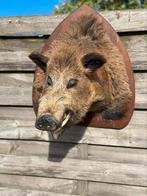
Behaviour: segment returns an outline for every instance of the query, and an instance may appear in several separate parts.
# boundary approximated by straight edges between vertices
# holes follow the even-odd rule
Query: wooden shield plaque
[[[130,89],[132,94],[131,98],[128,103],[127,106],[127,110],[126,110],[124,115],[119,119],[111,120],[113,119],[105,120],[101,114],[102,113],[92,112],[88,112],[84,120],[81,124],[85,126],[97,127],[102,128],[111,128],[120,129],[126,126],[130,120],[133,113],[134,108],[135,94],[134,81],[132,68],[130,60],[127,51],[124,47],[123,44],[120,39],[116,32],[107,20],[95,11],[89,7],[85,5],[84,5],[77,9],[73,12],[61,22],[50,36],[46,42],[43,48],[42,53],[46,53],[44,52],[49,49],[53,41],[55,40],[64,33],[67,28],[74,22],[78,21],[79,17],[83,16],[84,15],[92,15],[96,18],[98,22],[103,24],[103,27],[105,30],[112,43],[116,46],[123,59],[124,63],[126,66],[126,70],[129,80]],[[43,82],[44,78],[44,74],[41,69],[37,65],[36,67],[34,79],[35,80],[39,80]],[[36,103],[40,96],[39,91],[36,92],[33,88],[33,101],[35,113],[37,108]]]

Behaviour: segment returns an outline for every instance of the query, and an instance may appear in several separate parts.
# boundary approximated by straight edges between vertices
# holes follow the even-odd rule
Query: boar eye
[[[52,80],[50,76],[48,76],[48,78],[47,82],[49,86],[52,86],[53,82],[52,84]]]
[[[67,89],[71,88],[77,85],[78,81],[77,79],[71,79],[68,81],[67,88]]]

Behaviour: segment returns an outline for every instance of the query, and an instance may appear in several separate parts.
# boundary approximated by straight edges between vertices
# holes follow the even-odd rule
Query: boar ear
[[[44,72],[46,69],[47,64],[48,60],[48,57],[47,57],[43,55],[38,52],[32,52],[29,56],[30,59],[34,62],[42,69],[43,69]]]
[[[89,53],[85,55],[82,59],[82,63],[84,67],[88,72],[92,72],[95,71],[103,65],[106,61],[104,57],[96,53]]]

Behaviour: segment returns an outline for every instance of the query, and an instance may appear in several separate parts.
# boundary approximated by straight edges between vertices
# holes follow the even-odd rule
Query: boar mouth
[[[65,126],[70,124],[73,119],[74,115],[75,115],[74,111],[70,110],[72,109],[67,109],[66,107],[65,113],[64,113],[62,121],[60,125],[56,130],[52,131],[51,132],[52,135],[54,139],[58,139],[61,135],[63,133],[64,129]]]
[[[58,127],[55,131],[51,131],[51,133],[54,139],[58,139],[61,134],[62,134],[64,130],[63,131],[63,127],[67,124],[71,117],[71,116],[70,112],[69,114],[65,115],[64,119],[61,124],[60,127]]]
[[[49,131],[54,139],[58,139],[61,134],[63,131],[63,127],[68,124],[69,124],[69,120],[71,122],[72,120],[72,116],[73,118],[74,112],[70,110],[68,110],[66,109],[61,120],[60,121],[55,118],[57,117],[55,117],[49,113],[46,113],[42,115],[36,119],[35,127],[40,130],[47,131]]]

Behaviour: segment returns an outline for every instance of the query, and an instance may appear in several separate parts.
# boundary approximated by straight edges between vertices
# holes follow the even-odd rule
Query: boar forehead
[[[54,75],[58,75],[62,73],[63,74],[67,77],[74,77],[72,76],[78,77],[82,74],[80,70],[82,66],[79,58],[76,51],[67,49],[68,48],[63,48],[60,50],[56,51],[56,50],[52,52],[51,57],[48,63],[47,71],[47,75],[51,75],[50,74],[54,76]]]
[[[80,84],[81,82],[84,87],[86,84],[84,83],[88,83],[87,85],[90,85],[85,74],[85,71],[83,66],[81,62],[82,57],[87,54],[93,52],[103,52],[95,45],[96,44],[89,39],[90,38],[85,37],[81,38],[78,40],[70,39],[69,43],[68,40],[58,40],[54,41],[48,54],[49,58],[47,69],[47,76],[51,76],[54,81],[59,81],[59,79],[59,78],[63,77],[63,80],[60,80],[60,81],[65,83],[66,82],[70,79],[76,79],[80,80]]]
[[[91,41],[88,37],[84,37],[76,40],[71,38],[69,43],[68,40],[58,40],[54,42],[53,43],[50,52],[50,54],[48,54],[49,58],[48,67],[60,69],[61,70],[65,68],[65,67],[69,67],[74,70],[75,69],[77,69],[77,67],[81,68],[81,60],[83,56],[89,53],[94,52],[101,52],[101,48],[95,45],[95,43]]]
[[[79,63],[76,58],[67,58],[67,59],[60,57],[62,58],[58,57],[54,59],[49,63],[48,68],[48,72],[46,73],[53,73],[53,71],[55,75],[56,74],[65,73],[63,74],[70,77],[72,75],[76,75],[74,74],[80,75],[80,67]]]

